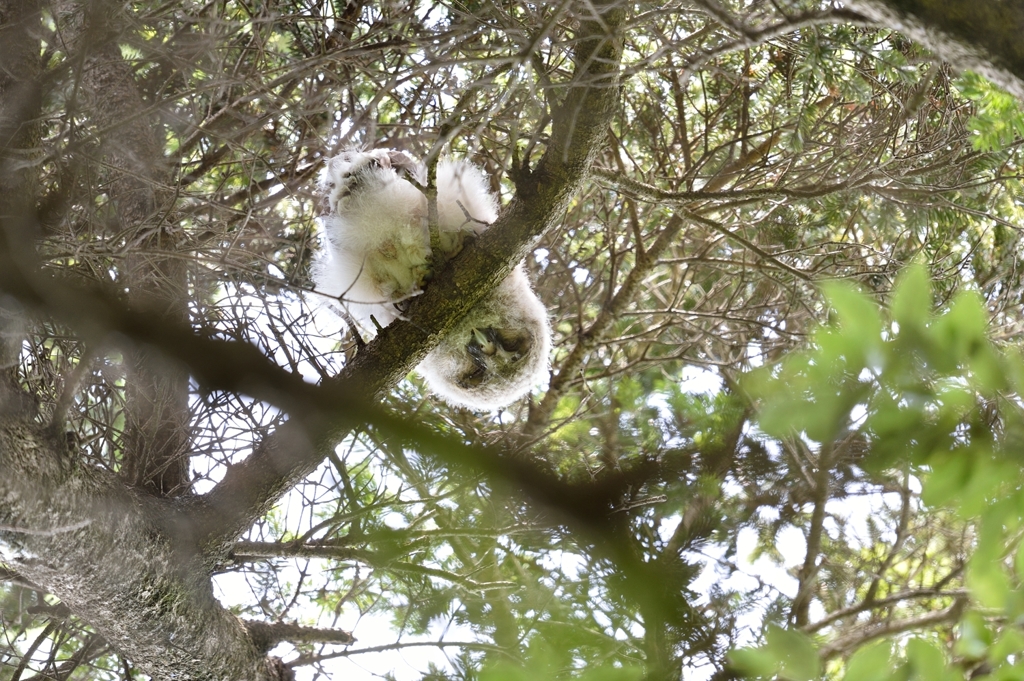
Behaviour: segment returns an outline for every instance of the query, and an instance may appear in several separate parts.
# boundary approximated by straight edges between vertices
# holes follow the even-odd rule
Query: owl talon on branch
[[[318,290],[339,300],[346,314],[365,330],[374,333],[401,316],[409,299],[419,293],[432,275],[426,198],[419,188],[426,185],[426,169],[405,152],[387,149],[344,152],[328,160],[319,184],[329,210],[323,218],[326,242],[312,273]],[[520,265],[465,316],[418,367],[431,390],[454,405],[480,409],[495,409],[509,405],[543,380],[547,372],[551,333],[546,311]],[[438,227],[445,261],[455,256],[470,239],[487,229],[497,216],[497,203],[481,170],[467,161],[443,160],[437,166]]]

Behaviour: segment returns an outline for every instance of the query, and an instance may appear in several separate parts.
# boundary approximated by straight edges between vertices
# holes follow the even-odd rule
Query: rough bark
[[[850,0],[848,6],[880,25],[896,29],[926,46],[956,68],[978,72],[1019,98],[1024,100],[1024,43],[1020,38],[1024,31],[1024,3],[1017,0],[1006,2],[998,0]]]
[[[110,175],[109,191],[120,231],[128,234],[133,246],[128,253],[125,277],[129,305],[183,322],[187,319],[187,273],[184,259],[153,254],[175,253],[181,241],[171,230],[167,214],[173,199],[168,187],[170,172],[158,138],[159,122],[140,96],[130,67],[121,55],[115,38],[124,18],[116,6],[105,3],[62,3],[57,4],[67,49],[82,59],[79,82],[81,100],[98,128],[118,131],[105,137],[103,146]],[[129,348],[122,476],[131,484],[163,496],[183,493],[189,486],[188,450],[189,439],[188,371],[149,346]]]
[[[17,218],[27,213],[33,195],[30,170],[24,162],[31,157],[38,138],[38,126],[30,123],[39,107],[38,68],[39,39],[37,34],[40,17],[38,2],[34,0],[14,0],[10,2],[0,2],[0,216],[5,216],[5,229],[21,236],[32,236],[30,223]],[[29,407],[27,397],[17,387],[17,362],[21,347],[23,322],[16,301],[0,296],[0,417],[6,412],[19,412]]]
[[[0,524],[6,528],[0,535],[11,551],[0,558],[27,579],[58,597],[73,613],[93,625],[112,646],[155,679],[266,680],[286,678],[257,645],[241,622],[218,604],[213,595],[210,577],[193,545],[188,521],[167,501],[131,490],[117,476],[76,466],[61,437],[25,423],[8,422],[0,426]]]

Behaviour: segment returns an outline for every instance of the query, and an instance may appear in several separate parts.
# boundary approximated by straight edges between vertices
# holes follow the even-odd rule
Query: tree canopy
[[[1024,59],[1019,55],[1024,9],[1019,2],[748,0],[501,2],[485,1],[219,0],[203,3],[0,0],[0,679],[393,679],[788,680],[1024,679],[1024,469],[1024,272],[1020,264],[1024,218]],[[503,206],[495,224],[435,272],[398,321],[365,340],[348,331],[309,277],[322,238],[317,178],[326,158],[348,148],[399,148],[420,159],[467,158],[484,170]],[[548,382],[499,412],[454,409],[429,393],[413,370],[447,330],[522,260],[549,312],[555,335]]]

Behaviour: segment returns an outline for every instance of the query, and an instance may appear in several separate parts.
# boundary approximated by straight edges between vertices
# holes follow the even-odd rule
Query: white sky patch
[[[745,528],[740,531],[737,541],[737,563],[745,577],[726,579],[722,586],[732,586],[731,581],[737,578],[741,584],[745,580],[755,580],[745,582],[753,586],[760,582],[768,585],[791,598],[796,596],[798,589],[798,580],[792,576],[790,570],[802,564],[806,553],[806,543],[802,532],[794,527],[788,526],[781,529],[777,536],[776,547],[784,562],[780,565],[770,558],[762,555],[753,560],[757,542],[757,532],[751,528]]]
[[[759,342],[752,342],[747,345],[747,361],[752,368],[757,368],[764,365],[763,350]]]
[[[888,493],[871,493],[860,495],[851,495],[841,499],[833,499],[826,504],[827,520],[835,527],[834,517],[842,518],[845,523],[845,528],[850,538],[864,546],[870,546],[872,542],[868,529],[868,521],[872,518],[878,518],[882,509],[886,506],[896,509],[900,507],[901,502],[900,495],[894,492]],[[895,535],[892,531],[884,530],[879,538],[883,541],[895,541]]]
[[[784,560],[781,565],[765,555],[753,558],[757,547],[757,532],[752,528],[745,528],[739,531],[735,561],[730,565],[725,559],[725,546],[708,545],[698,554],[690,554],[690,558],[705,563],[702,572],[690,585],[691,590],[699,594],[709,593],[713,585],[718,585],[725,589],[751,593],[765,585],[791,598],[798,592],[798,581],[790,572],[802,564],[806,551],[806,543],[801,531],[793,527],[785,527],[778,533],[776,547]],[[753,612],[745,617],[747,626],[759,627],[764,612]]]
[[[680,382],[680,387],[684,392],[692,394],[714,394],[721,390],[723,385],[721,377],[715,371],[701,367],[692,366],[688,366],[684,368]]]
[[[849,428],[854,429],[860,428],[864,423],[868,414],[866,405],[862,404],[856,404],[851,408],[849,418]]]
[[[557,550],[541,554],[538,558],[538,563],[544,568],[548,570],[559,571],[563,574],[570,580],[577,580],[586,568],[586,561],[582,556]]]
[[[659,537],[662,541],[666,542],[670,541],[679,524],[682,522],[682,515],[675,515],[669,517],[663,518],[657,529]]]

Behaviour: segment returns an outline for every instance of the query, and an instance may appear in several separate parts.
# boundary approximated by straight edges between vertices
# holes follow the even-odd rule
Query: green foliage
[[[644,678],[644,670],[642,666],[635,665],[619,666],[599,666],[582,669],[575,669],[567,648],[561,646],[557,639],[545,639],[532,640],[527,652],[525,665],[505,661],[495,662],[484,667],[480,672],[479,681],[536,681],[540,679],[572,679],[576,681],[639,681]]]
[[[948,507],[966,521],[976,520],[975,542],[967,568],[966,583],[979,607],[1004,614],[1007,622],[1017,622],[1024,613],[1024,593],[1019,568],[1021,551],[1008,552],[1006,546],[1019,543],[1019,530],[1024,524],[1024,477],[1016,448],[1008,445],[1001,423],[1020,420],[1021,400],[1013,394],[1022,362],[1018,353],[1002,351],[990,341],[987,312],[976,293],[962,292],[936,313],[930,312],[932,296],[926,268],[915,264],[901,276],[892,293],[888,314],[864,294],[842,284],[825,287],[831,322],[815,331],[811,348],[748,374],[744,384],[761,406],[759,426],[776,438],[804,438],[819,448],[829,447],[846,432],[857,430],[870,440],[870,452],[861,463],[879,475],[895,466],[910,470],[923,484],[921,500],[932,507]],[[907,643],[902,664],[895,659],[891,642],[884,641],[858,649],[844,663],[844,681],[884,681],[913,678],[961,678],[929,643],[916,639]],[[818,658],[811,641],[795,630],[768,629],[764,646],[733,651],[732,664],[751,678],[817,679],[818,670],[792,667],[791,659]],[[969,611],[961,620],[954,654],[968,660],[985,660],[1001,678],[1016,678],[1015,661],[1024,639],[1016,627],[994,625],[978,611]]]
[[[865,646],[856,651],[847,661],[843,681],[889,681],[893,676],[890,664],[892,656],[892,644],[886,640]]]
[[[1024,136],[1024,110],[1018,100],[974,72],[964,72],[956,82],[956,86],[963,95],[975,103],[976,109],[971,121],[973,137],[972,141],[976,149],[988,151],[1000,148],[1017,141]]]
[[[768,433],[780,438],[802,434],[818,443],[827,443],[864,418],[863,430],[873,436],[873,453],[865,464],[882,468],[906,459],[923,465],[948,454],[948,466],[958,469],[935,478],[937,504],[962,490],[971,479],[967,469],[978,467],[976,458],[962,455],[966,452],[985,453],[993,444],[976,420],[982,417],[978,400],[997,400],[1015,371],[1013,359],[998,351],[988,339],[988,318],[979,296],[968,291],[958,294],[945,310],[934,316],[928,312],[930,298],[925,268],[914,265],[895,286],[888,323],[883,321],[882,311],[865,295],[843,284],[824,287],[826,298],[833,315],[831,323],[814,331],[811,350],[793,354],[779,366],[765,367],[750,374],[746,384],[751,394],[762,403],[759,425]],[[953,432],[958,425],[979,425],[964,438]]]
[[[908,681],[925,681],[933,679],[937,681],[960,681],[963,677],[959,671],[948,666],[947,661],[941,650],[932,643],[921,638],[912,638],[906,644],[906,663],[904,667]]]
[[[730,653],[730,659],[734,667],[750,678],[773,678],[777,675],[789,681],[813,681],[819,678],[821,666],[818,654],[811,640],[805,635],[798,631],[783,629],[774,625],[769,625],[765,632],[765,645],[755,648],[741,648]]]

